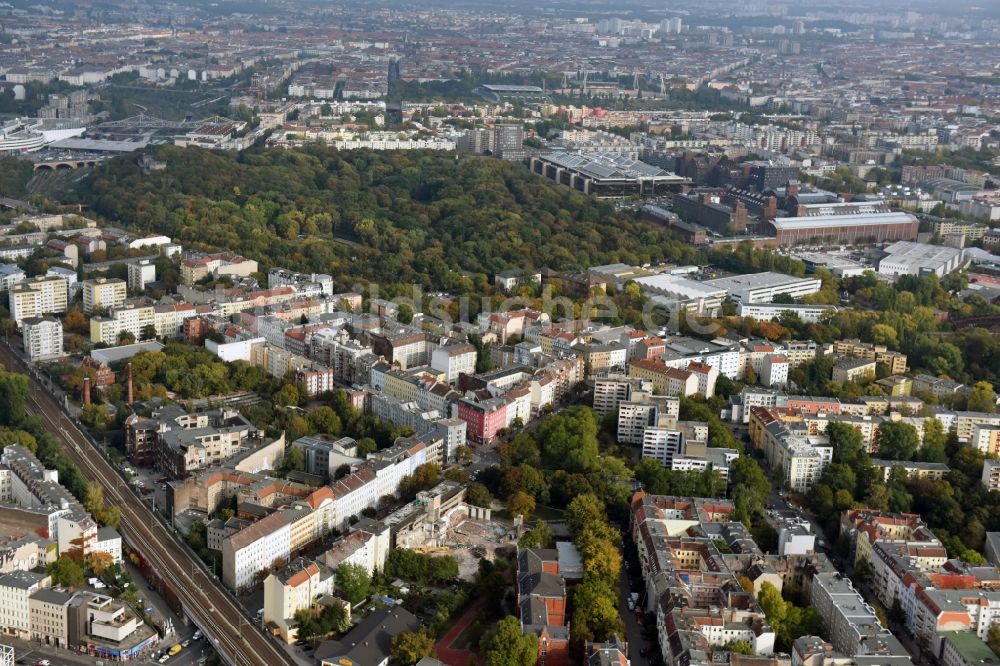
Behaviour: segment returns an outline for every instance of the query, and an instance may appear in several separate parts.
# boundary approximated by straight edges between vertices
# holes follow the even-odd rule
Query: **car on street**
[[[191,641],[189,640],[183,640],[181,644],[182,647],[185,648],[189,647]]]

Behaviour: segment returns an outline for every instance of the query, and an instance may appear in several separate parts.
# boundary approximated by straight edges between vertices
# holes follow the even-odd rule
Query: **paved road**
[[[185,610],[210,637],[216,649],[226,661],[237,666],[277,665],[294,663],[289,656],[252,624],[221,585],[205,571],[203,563],[197,560],[136,496],[107,461],[62,411],[50,395],[41,388],[24,362],[4,346],[0,346],[0,361],[10,370],[27,374],[31,380],[26,408],[40,417],[49,433],[60,441],[66,454],[79,468],[84,477],[101,485],[107,500],[121,509],[120,531],[124,539],[145,558],[181,601]]]
[[[88,655],[74,653],[68,650],[39,644],[33,641],[27,641],[4,635],[0,642],[14,648],[15,661],[18,663],[35,664],[44,659],[49,661],[52,666],[94,666],[95,658]]]
[[[648,666],[648,658],[640,656],[640,649],[656,649],[646,645],[643,637],[640,616],[634,612],[628,610],[628,602],[629,596],[632,591],[630,583],[629,570],[623,565],[621,571],[619,585],[620,593],[619,608],[625,627],[626,639],[628,646],[628,656],[631,666]],[[640,599],[640,604],[646,600]]]

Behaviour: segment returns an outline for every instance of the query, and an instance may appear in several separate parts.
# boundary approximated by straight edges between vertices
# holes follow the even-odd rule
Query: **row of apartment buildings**
[[[22,445],[12,444],[5,447],[0,458],[0,533],[6,536],[20,538],[27,534],[36,535],[40,540],[37,546],[37,564],[46,564],[60,554],[71,553],[83,557],[96,552],[106,552],[116,564],[121,562],[122,556],[121,538],[114,529],[100,527],[78,501],[58,481],[58,471],[46,469],[33,453]]]
[[[272,509],[263,518],[221,538],[223,581],[232,590],[244,590],[260,582],[267,572],[288,563],[292,557],[336,529],[343,531],[366,510],[378,507],[383,498],[395,495],[403,478],[412,475],[422,464],[441,461],[441,440],[422,441],[412,438],[400,440],[395,446],[373,454],[352,466],[352,472],[328,485],[317,489],[269,479],[265,477],[222,470],[195,476],[182,483],[172,483],[173,511],[197,508],[210,513],[228,496],[238,495],[250,503]]]
[[[51,587],[51,578],[48,574],[29,571],[18,571],[0,575],[0,627],[5,635],[39,644],[82,651],[95,657],[116,661],[127,661],[146,656],[158,642],[159,636],[154,629],[146,625],[134,610],[124,603],[90,591],[73,591]]]
[[[970,642],[982,645],[991,627],[1000,622],[1000,572],[994,564],[974,565],[949,558],[945,547],[917,515],[888,513],[867,509],[851,509],[843,513],[840,526],[842,534],[848,537],[855,566],[867,565],[871,572],[871,591],[883,606],[900,610],[906,630],[944,664],[970,664],[961,656]]]
[[[729,500],[648,495],[641,491],[632,498],[631,537],[637,548],[645,591],[644,609],[655,614],[659,647],[665,663],[682,663],[703,666],[733,661],[727,647],[735,641],[744,641],[751,647],[753,664],[787,665],[789,656],[775,654],[775,634],[756,599],[766,582],[780,592],[786,585],[801,590],[802,599],[820,611],[825,639],[813,636],[796,640],[791,664],[851,663],[872,666],[879,664],[904,666],[912,663],[903,646],[878,621],[874,612],[822,554],[764,555],[742,523],[732,521],[735,508]],[[825,662],[823,656],[839,659]]]

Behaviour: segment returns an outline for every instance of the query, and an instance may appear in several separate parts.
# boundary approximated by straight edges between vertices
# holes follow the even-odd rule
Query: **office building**
[[[704,284],[726,292],[730,300],[745,304],[771,303],[776,296],[783,295],[798,298],[819,292],[822,281],[818,278],[801,278],[774,272],[762,272],[753,274],[737,275],[705,281]]]
[[[836,312],[838,307],[831,305],[792,304],[770,303],[740,303],[737,312],[740,317],[749,317],[759,321],[776,321],[784,315],[793,315],[797,317],[804,323],[819,323],[826,317]]]
[[[888,276],[913,275],[928,275],[933,274],[941,277],[959,268],[964,262],[964,250],[956,248],[905,241],[899,241],[883,249],[887,256],[881,259],[878,266],[878,274]]]
[[[493,134],[492,151],[494,156],[508,161],[523,161],[527,155],[524,149],[524,127],[519,124],[497,124],[494,128]]]

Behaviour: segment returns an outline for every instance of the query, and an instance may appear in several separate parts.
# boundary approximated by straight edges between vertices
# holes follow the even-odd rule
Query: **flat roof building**
[[[918,233],[919,223],[916,217],[907,213],[891,212],[883,213],[855,214],[778,218],[769,222],[775,231],[777,246],[788,247],[806,245],[851,245],[903,240],[915,240]]]
[[[727,292],[730,300],[746,303],[770,303],[777,295],[786,295],[796,298],[819,292],[822,281],[818,278],[802,278],[774,272],[762,272],[753,274],[731,276],[705,281],[704,284]]]
[[[899,241],[883,249],[886,255],[879,263],[878,274],[888,276],[911,275],[927,275],[934,274],[941,277],[959,268],[964,263],[964,251],[956,248],[905,241]]]
[[[687,179],[653,165],[618,154],[609,152],[581,153],[550,152],[545,154],[531,157],[530,168],[533,173],[544,176],[556,182],[599,198],[622,198],[634,196],[650,196],[679,190],[682,186],[691,183]]]

